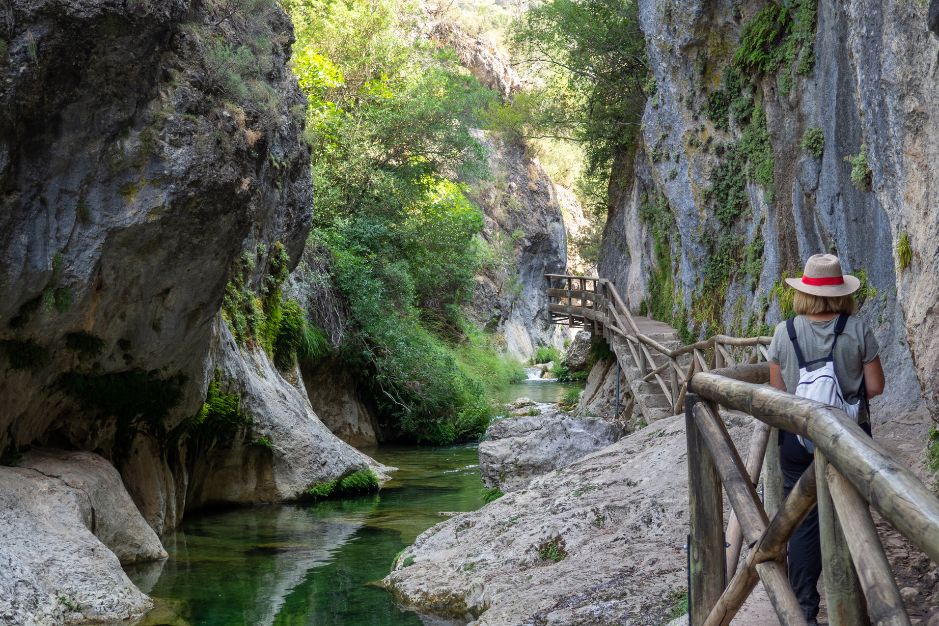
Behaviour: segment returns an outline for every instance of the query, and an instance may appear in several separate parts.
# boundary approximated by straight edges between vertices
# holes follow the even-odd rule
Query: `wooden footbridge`
[[[636,372],[641,384],[655,382],[674,414],[685,413],[688,456],[690,525],[689,546],[689,614],[691,626],[729,625],[759,581],[763,585],[782,625],[807,625],[786,574],[786,546],[795,529],[814,507],[818,508],[828,616],[830,626],[887,625],[903,626],[911,624],[871,516],[871,507],[935,563],[939,563],[939,500],[916,476],[841,411],[767,386],[770,370],[765,360],[769,337],[738,338],[719,335],[688,346],[655,339],[674,334],[646,319],[633,316],[610,281],[594,277],[547,275],[552,322],[585,328],[606,339],[624,368]],[[783,487],[776,440],[778,428],[810,438],[816,446],[815,461],[784,499]],[[746,458],[736,449],[721,415],[732,409],[755,418]],[[724,496],[732,506],[729,518],[724,524]],[[756,488],[762,474],[763,500]],[[744,543],[748,552],[739,558]]]

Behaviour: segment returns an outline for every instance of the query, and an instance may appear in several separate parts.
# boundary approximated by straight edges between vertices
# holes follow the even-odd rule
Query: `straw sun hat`
[[[853,276],[844,274],[838,257],[830,254],[814,254],[807,260],[802,277],[798,278],[786,278],[785,282],[791,287],[801,292],[816,296],[829,297],[845,296],[854,293],[860,286],[860,280]]]

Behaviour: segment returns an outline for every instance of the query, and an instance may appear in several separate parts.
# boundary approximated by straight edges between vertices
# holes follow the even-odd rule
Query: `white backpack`
[[[799,364],[799,380],[795,395],[843,410],[850,418],[857,422],[860,414],[861,402],[850,404],[844,398],[836,372],[833,355],[838,339],[843,332],[849,316],[841,313],[836,323],[831,350],[827,356],[806,362],[797,340],[794,319],[787,320],[787,330]],[[814,453],[814,446],[810,440],[799,435],[798,440],[809,453]],[[823,363],[818,369],[808,370],[809,366],[818,363]]]

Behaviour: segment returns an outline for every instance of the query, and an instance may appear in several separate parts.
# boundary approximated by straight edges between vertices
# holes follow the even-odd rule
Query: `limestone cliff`
[[[890,379],[885,399],[893,404],[916,405],[922,390],[934,409],[939,408],[937,345],[939,286],[939,216],[936,212],[939,103],[935,86],[939,64],[939,39],[927,29],[927,4],[897,1],[714,3],[640,0],[639,5],[652,77],[632,186],[616,201],[607,225],[600,271],[629,295],[631,307],[657,309],[689,335],[723,330],[737,334],[759,330],[764,317],[771,324],[786,314],[782,274],[799,275],[805,257],[820,251],[837,251],[850,272],[861,273],[864,283],[860,314],[875,328]],[[771,20],[777,30],[767,41],[756,42],[750,29],[758,20]]]
[[[247,340],[236,344],[219,314],[233,268],[240,267],[240,288],[261,294],[277,252],[287,272],[297,263],[308,230],[312,200],[308,148],[302,139],[305,102],[287,65],[293,32],[285,13],[273,3],[77,0],[14,0],[0,6],[0,290],[0,464],[20,467],[0,467],[0,497],[21,507],[8,512],[17,525],[45,515],[49,528],[46,550],[74,550],[53,570],[42,565],[42,552],[25,559],[10,542],[0,541],[0,553],[17,564],[22,590],[16,577],[0,577],[0,597],[22,594],[28,601],[11,607],[12,623],[76,623],[90,619],[112,621],[140,611],[147,601],[121,574],[115,556],[89,534],[108,511],[91,509],[76,495],[25,470],[36,446],[98,453],[68,460],[75,465],[113,464],[135,505],[158,534],[173,528],[187,510],[209,505],[295,499],[311,485],[368,467],[373,462],[330,434],[312,411],[298,371],[279,372],[267,354]],[[221,399],[238,422],[204,424],[207,391]],[[74,599],[88,598],[87,612],[70,610]],[[61,585],[75,595],[57,602],[54,594]],[[71,500],[54,503],[61,491]]]
[[[530,358],[539,345],[562,346],[567,334],[552,325],[546,313],[545,273],[565,273],[568,262],[568,233],[563,206],[573,207],[574,218],[583,213],[574,195],[555,186],[523,139],[503,137],[480,131],[478,136],[489,153],[490,177],[471,184],[470,197],[484,211],[485,221],[483,236],[489,251],[489,260],[476,282],[476,287],[470,309],[471,318],[487,330],[504,335],[507,354],[522,360]],[[502,52],[463,31],[458,25],[437,22],[430,29],[430,36],[455,50],[459,59],[479,80],[507,100],[522,82]]]

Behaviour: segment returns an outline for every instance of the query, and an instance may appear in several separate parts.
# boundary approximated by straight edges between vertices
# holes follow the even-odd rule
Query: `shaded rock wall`
[[[935,90],[939,40],[927,30],[927,7],[922,3],[854,1],[848,4],[819,1],[813,46],[815,62],[805,76],[793,70],[790,86],[780,77],[788,67],[758,80],[755,101],[765,114],[774,165],[771,189],[749,181],[746,185],[746,209],[729,230],[719,222],[708,194],[726,161],[727,148],[739,140],[739,131],[718,129],[707,112],[710,96],[720,88],[724,69],[730,63],[744,25],[766,2],[737,7],[733,2],[640,2],[641,21],[656,87],[643,115],[643,132],[632,189],[615,205],[607,229],[600,272],[614,279],[635,309],[648,295],[649,277],[654,261],[651,229],[639,216],[639,208],[654,194],[663,194],[674,219],[672,253],[676,310],[695,311],[701,297],[704,273],[716,252],[715,239],[725,230],[741,237],[740,247],[755,246],[760,251],[747,271],[734,267],[718,317],[725,330],[742,332],[764,316],[771,324],[780,319],[780,306],[771,290],[783,272],[799,275],[805,258],[815,252],[836,250],[849,272],[865,271],[872,291],[859,312],[877,333],[886,370],[892,372],[884,399],[893,406],[917,404],[923,391],[936,409],[936,336],[939,264],[936,170],[939,95]],[[851,181],[849,157],[858,154],[865,145],[872,177],[872,191],[861,190]],[[825,148],[819,159],[800,146],[807,129],[822,129]],[[898,252],[903,237],[909,240],[913,258],[909,267],[901,267]]]

